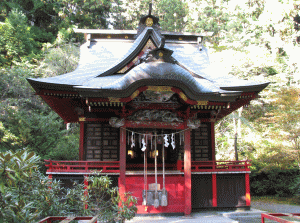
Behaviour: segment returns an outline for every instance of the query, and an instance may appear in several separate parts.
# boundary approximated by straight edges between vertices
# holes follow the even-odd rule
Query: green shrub
[[[22,150],[15,152],[8,152],[0,153],[0,186],[0,219],[4,222],[17,223],[25,223],[36,222],[41,219],[48,216],[63,216],[74,215],[78,216],[99,215],[101,219],[106,222],[114,222],[119,221],[123,222],[126,219],[131,219],[135,214],[137,210],[136,205],[136,199],[127,194],[126,201],[121,201],[117,188],[111,188],[111,181],[108,176],[103,176],[97,175],[88,178],[89,184],[88,191],[88,195],[84,195],[85,189],[83,184],[79,184],[75,182],[72,188],[63,188],[60,182],[55,180],[51,181],[38,170],[39,162],[40,158],[32,152]],[[84,206],[88,203],[87,210]]]
[[[78,149],[79,141],[79,134],[66,134],[60,138],[57,144],[49,153],[49,155],[47,155],[44,157],[45,159],[60,160],[78,160],[79,156],[79,147]]]
[[[266,171],[261,171],[257,170],[252,172],[250,176],[250,181],[251,191],[252,195],[259,196],[273,195],[279,197],[292,196],[296,194],[295,184],[297,183],[297,179],[300,175],[300,169],[286,169],[284,170],[273,168]]]

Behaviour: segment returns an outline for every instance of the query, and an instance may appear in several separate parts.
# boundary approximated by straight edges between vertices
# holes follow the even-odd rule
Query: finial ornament
[[[152,3],[150,3],[149,6],[149,17],[151,15],[152,9]]]

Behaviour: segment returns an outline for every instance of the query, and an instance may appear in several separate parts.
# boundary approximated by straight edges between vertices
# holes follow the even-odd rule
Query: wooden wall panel
[[[192,177],[192,207],[193,209],[202,208],[212,207],[212,175],[193,174]]]
[[[243,174],[218,174],[217,177],[217,206],[220,207],[233,207],[244,206],[246,205],[245,192],[245,175]]]
[[[111,127],[108,123],[87,123],[86,126],[86,138],[85,136],[86,142],[86,160],[98,160],[102,161],[115,160],[119,160],[119,129]]]

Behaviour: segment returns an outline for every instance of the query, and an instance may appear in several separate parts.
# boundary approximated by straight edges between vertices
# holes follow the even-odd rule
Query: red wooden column
[[[122,200],[124,200],[124,195],[126,191],[126,183],[125,179],[126,165],[126,129],[122,127],[121,129],[120,127],[120,160],[119,158],[120,164],[120,168],[119,185],[119,193]]]
[[[212,174],[212,205],[213,207],[217,207],[217,181],[216,174]]]
[[[217,160],[215,158],[215,123],[213,122],[211,122],[211,140],[212,156],[212,161],[213,161]]]
[[[191,214],[192,207],[191,198],[191,155],[190,136],[190,131],[189,129],[184,132],[184,143],[185,141],[184,148],[184,165],[185,187],[185,206],[184,213],[186,216]]]
[[[245,173],[245,192],[246,202],[246,206],[250,206],[251,204],[250,188],[250,184],[249,173]]]
[[[85,128],[84,130],[85,124],[85,117],[81,117],[79,118],[80,128],[80,133],[79,148],[79,160],[82,160],[80,161],[84,160],[84,144]]]

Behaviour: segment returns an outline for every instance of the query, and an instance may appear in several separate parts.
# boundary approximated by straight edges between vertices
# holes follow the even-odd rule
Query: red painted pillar
[[[126,129],[122,127],[121,129],[120,127],[120,157],[119,162],[120,168],[119,185],[119,193],[122,200],[124,200],[124,195],[126,191],[126,183],[125,179],[126,165]]]
[[[245,192],[246,202],[246,206],[250,206],[251,204],[250,188],[250,182],[249,173],[245,173]]]
[[[213,122],[211,122],[211,140],[212,156],[212,161],[213,161],[217,160],[215,158],[215,123]]]
[[[87,177],[89,176],[85,175],[84,178],[84,195],[86,199],[88,195],[88,182]],[[89,208],[88,207],[88,203],[86,201],[85,205],[85,209]]]
[[[190,131],[189,129],[184,132],[184,143],[185,141],[184,148],[184,165],[185,187],[185,206],[184,213],[186,216],[191,214],[192,207],[191,200],[191,155],[190,136]]]
[[[82,160],[80,161],[84,160],[84,142],[85,128],[84,130],[85,124],[85,119],[84,117],[80,117],[79,119],[80,127],[80,133],[79,148],[79,160]]]
[[[212,205],[213,207],[217,207],[217,183],[216,174],[212,174],[212,197],[213,195],[212,200]]]
[[[50,174],[48,175],[49,183],[48,189],[52,189],[52,187],[51,186],[53,177],[52,174]]]

